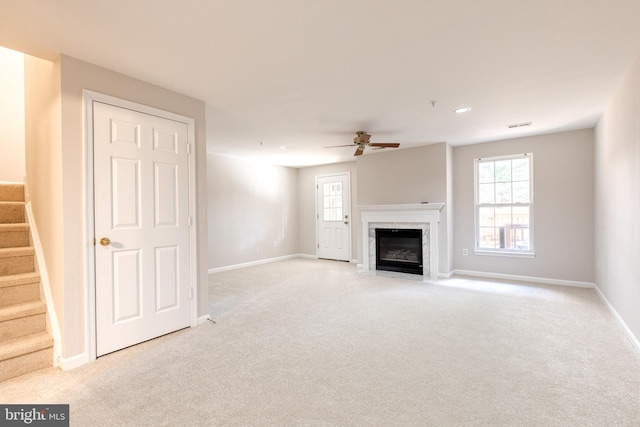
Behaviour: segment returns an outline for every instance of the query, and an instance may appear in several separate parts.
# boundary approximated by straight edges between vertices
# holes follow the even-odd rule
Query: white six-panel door
[[[349,209],[350,205],[350,184],[349,173],[336,175],[326,176],[320,176],[316,178],[317,190],[317,222],[318,228],[317,232],[318,240],[317,254],[319,258],[350,261],[350,225],[351,221]]]
[[[95,228],[96,244],[95,251],[96,343],[98,356],[189,326],[191,313],[190,299],[189,191],[187,124],[98,102],[93,102]]]

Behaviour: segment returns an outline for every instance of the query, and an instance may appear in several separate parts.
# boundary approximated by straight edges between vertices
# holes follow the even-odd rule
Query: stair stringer
[[[25,205],[26,218],[30,228],[30,237],[32,245],[35,251],[35,270],[40,274],[41,288],[44,299],[47,309],[46,313],[47,315],[47,331],[53,339],[53,360],[52,362],[54,367],[61,367],[62,363],[61,338],[61,333],[48,275],[42,246],[37,229],[30,200]]]

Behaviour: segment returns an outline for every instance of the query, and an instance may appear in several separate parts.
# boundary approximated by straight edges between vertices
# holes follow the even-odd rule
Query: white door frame
[[[315,227],[316,239],[316,258],[319,258],[319,215],[320,215],[318,203],[319,183],[319,178],[323,178],[346,175],[349,180],[347,201],[349,212],[349,216],[348,238],[349,262],[352,262],[352,235],[353,215],[351,203],[351,177],[350,172],[345,172],[334,173],[315,175],[315,205],[316,223]]]
[[[96,361],[96,319],[95,264],[94,201],[93,122],[93,105],[94,101],[184,123],[188,126],[188,132],[187,142],[189,146],[188,166],[189,184],[190,256],[190,276],[189,283],[191,290],[191,306],[190,327],[197,326],[198,291],[197,270],[198,261],[196,240],[197,232],[195,144],[195,120],[191,118],[122,99],[88,90],[83,90],[84,118],[84,148],[85,194],[84,207],[85,228],[84,232],[86,271],[85,283],[86,307],[85,313],[86,327],[86,351],[89,361]]]

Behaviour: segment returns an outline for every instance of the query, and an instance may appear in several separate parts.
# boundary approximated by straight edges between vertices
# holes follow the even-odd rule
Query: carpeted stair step
[[[35,252],[33,247],[24,247],[20,248],[0,248],[0,276],[10,275],[34,272],[34,260]]]
[[[0,201],[0,224],[13,223],[21,223],[25,222],[25,217],[24,202],[6,201]]]
[[[5,307],[11,305],[32,301],[37,301],[40,297],[40,277],[39,273],[24,273],[14,275],[4,276],[0,276],[0,307]]]
[[[0,341],[9,340],[23,336],[46,331],[46,305],[42,302],[38,300],[29,302],[0,307]]]
[[[53,340],[46,332],[42,332],[0,342],[0,382],[38,370],[51,367],[53,359]]]
[[[17,202],[24,202],[24,184],[17,184],[5,183],[0,185],[0,202],[4,201]]]
[[[14,223],[10,224],[0,224],[0,248],[5,248],[24,247],[29,246],[29,225],[26,223]]]

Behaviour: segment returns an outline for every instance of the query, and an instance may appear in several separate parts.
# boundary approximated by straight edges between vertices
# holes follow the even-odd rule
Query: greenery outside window
[[[533,235],[533,157],[531,153],[517,155],[477,159],[475,161],[475,225],[476,237],[475,254],[522,256],[529,257],[534,256]]]

